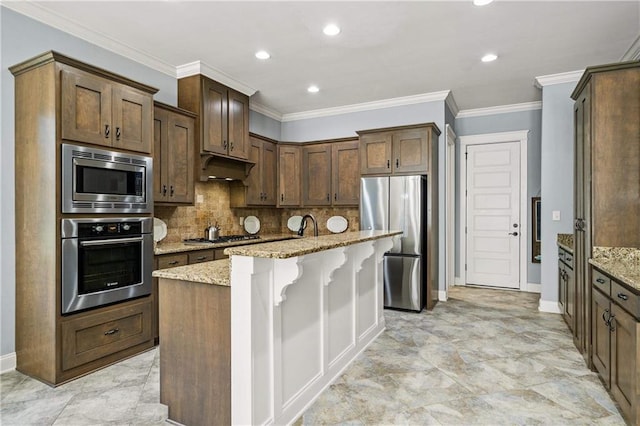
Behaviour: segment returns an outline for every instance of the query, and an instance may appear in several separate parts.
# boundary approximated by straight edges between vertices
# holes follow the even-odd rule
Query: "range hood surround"
[[[236,180],[244,182],[248,176],[251,169],[255,164],[255,162],[226,156],[206,153],[208,154],[200,154],[200,163],[199,180],[204,182],[213,179]]]

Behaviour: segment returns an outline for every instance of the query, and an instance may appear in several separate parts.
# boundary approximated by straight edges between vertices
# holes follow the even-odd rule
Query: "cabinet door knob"
[[[121,135],[121,131],[120,127],[116,127],[116,140],[120,140]]]
[[[105,138],[109,138],[110,132],[110,128],[109,124],[105,124],[105,129],[104,134],[105,132]]]
[[[284,194],[281,194],[281,201],[284,201]]]
[[[167,189],[166,185],[163,185],[162,195],[164,195],[162,196],[166,195],[167,191]]]
[[[230,142],[230,150],[233,151],[234,149],[234,143],[232,142]]]
[[[327,194],[327,202],[331,201],[330,200],[330,194]]]
[[[172,184],[170,187],[170,196],[173,196],[174,194],[174,187]]]
[[[390,167],[390,160],[387,160],[387,169],[391,168]]]
[[[337,201],[337,193],[334,193],[334,200]]]
[[[396,168],[399,168],[399,159],[396,159]]]
[[[223,148],[226,150],[228,146],[228,144],[226,140],[223,140]]]

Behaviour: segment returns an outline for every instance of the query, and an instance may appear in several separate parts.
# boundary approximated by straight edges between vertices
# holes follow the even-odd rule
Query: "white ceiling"
[[[150,2],[119,2],[111,1],[69,2],[49,1],[36,3],[39,19],[58,27],[72,28],[92,41],[175,75],[175,68],[198,60],[244,85],[258,90],[251,100],[282,115],[449,90],[461,110],[539,101],[542,93],[534,85],[534,77],[579,70],[587,66],[620,61],[629,50],[636,51],[640,32],[640,1],[497,1],[485,7],[475,7],[471,1],[359,2],[302,1],[298,2],[218,2],[166,0]],[[322,33],[323,25],[336,22],[343,31],[331,39]],[[260,48],[271,52],[272,59],[262,62],[253,56]],[[497,61],[485,64],[479,60],[487,51],[500,55]],[[312,95],[305,90],[311,84],[319,85],[320,92]]]

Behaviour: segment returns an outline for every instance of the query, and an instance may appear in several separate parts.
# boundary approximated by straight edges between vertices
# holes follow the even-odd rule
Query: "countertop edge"
[[[589,258],[588,261],[591,265],[599,269],[603,272],[610,276],[617,281],[627,287],[635,293],[640,294],[640,281],[638,281],[638,278],[630,277],[628,273],[619,271],[619,268],[613,267],[611,266],[610,262],[604,263],[598,260],[599,259]]]
[[[354,231],[349,233],[339,234],[332,234],[315,237],[298,239],[294,242],[289,242],[289,246],[284,248],[276,246],[277,242],[272,243],[266,242],[264,244],[248,246],[234,247],[228,248],[224,250],[225,254],[231,256],[240,256],[279,259],[285,259],[302,256],[332,249],[384,238],[402,234],[402,231]],[[302,247],[291,247],[292,243]],[[270,244],[272,246],[265,247]],[[376,234],[369,234],[373,232]]]

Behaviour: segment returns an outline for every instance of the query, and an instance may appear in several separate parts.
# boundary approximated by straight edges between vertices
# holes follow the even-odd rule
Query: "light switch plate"
[[[199,203],[203,203],[203,195],[201,194],[197,194],[196,197],[196,202]]]
[[[555,210],[557,211],[552,211],[552,220],[555,221],[560,221],[561,219],[560,211],[559,211]]]

